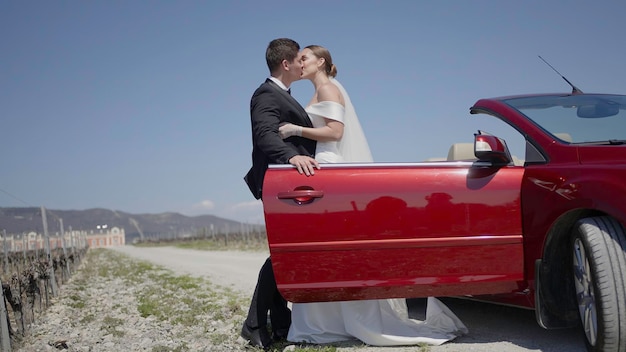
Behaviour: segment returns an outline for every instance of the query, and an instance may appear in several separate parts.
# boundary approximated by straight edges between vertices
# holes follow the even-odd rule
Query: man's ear
[[[286,71],[289,69],[289,64],[288,60],[284,59],[285,60],[282,60],[281,64],[283,69]]]

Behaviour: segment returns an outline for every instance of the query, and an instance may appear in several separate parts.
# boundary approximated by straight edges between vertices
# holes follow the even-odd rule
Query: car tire
[[[581,219],[578,223],[572,240],[573,278],[581,325],[584,332],[588,351],[593,352],[613,352],[626,351],[626,280],[624,276],[626,272],[626,236],[624,228],[619,222],[612,218],[603,216]]]

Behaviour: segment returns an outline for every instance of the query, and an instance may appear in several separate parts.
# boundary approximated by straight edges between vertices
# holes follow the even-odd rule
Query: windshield
[[[542,96],[506,99],[504,102],[521,112],[548,133],[566,142],[575,143],[592,143],[596,142],[605,143],[626,141],[626,96],[620,95],[590,94],[580,94],[582,95]]]

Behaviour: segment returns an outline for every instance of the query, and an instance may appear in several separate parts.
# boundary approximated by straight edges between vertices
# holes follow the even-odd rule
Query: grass
[[[79,321],[81,325],[85,325],[95,321],[96,320],[96,316],[93,314],[88,314],[84,316],[79,320]]]
[[[77,346],[92,346],[94,336],[100,335],[112,349],[144,339],[146,331],[154,332],[163,338],[148,348],[153,352],[188,352],[201,349],[205,346],[219,348],[211,351],[236,351],[259,352],[263,351],[246,345],[239,336],[241,325],[245,318],[250,300],[249,296],[225,287],[216,286],[206,279],[183,275],[175,275],[171,270],[149,262],[135,259],[114,250],[102,249],[91,249],[87,253],[79,270],[73,276],[71,281],[61,290],[67,295],[58,298],[53,320],[54,326],[65,325],[74,337],[70,341]],[[256,245],[254,241],[238,241],[230,240],[226,243],[216,244],[209,240],[194,240],[179,244],[167,243],[163,245],[200,250],[246,250],[255,251],[266,250],[266,242]],[[342,348],[343,344],[320,345],[294,344],[285,341],[275,343],[269,352],[283,352],[287,347],[289,352],[335,352]],[[50,338],[49,333],[64,334],[63,329],[48,329],[44,324],[39,332],[33,335],[33,346],[39,346]],[[350,345],[349,350],[360,349],[362,345]],[[415,351],[424,352],[429,351],[421,346],[418,351],[417,345]],[[115,297],[122,294],[124,299],[117,301]]]
[[[74,294],[75,295],[72,295],[68,298],[72,301],[71,302],[69,305],[74,308],[84,308],[86,304],[84,299],[78,295]]]
[[[268,249],[266,237],[262,236],[247,236],[249,237],[233,236],[230,238],[227,236],[223,236],[215,240],[207,238],[187,239],[183,241],[174,241],[170,240],[166,241],[154,241],[135,244],[138,247],[148,247],[171,246],[183,249],[190,249],[216,251],[228,250],[247,251],[267,251]]]
[[[186,275],[175,275],[168,269],[145,261],[135,260],[118,252],[102,249],[93,249],[88,252],[87,260],[94,263],[84,266],[85,274],[76,282],[77,292],[70,296],[70,304],[76,308],[85,307],[89,298],[83,293],[90,277],[97,276],[111,280],[122,280],[129,286],[142,284],[142,289],[136,293],[137,307],[116,307],[121,313],[130,313],[136,311],[143,318],[152,317],[160,321],[192,328],[200,327],[203,337],[209,339],[213,346],[236,346],[231,349],[252,352],[263,351],[246,345],[245,349],[233,342],[239,338],[239,329],[247,313],[250,297],[226,288],[214,286],[207,280]],[[171,242],[141,244],[137,246],[173,246],[179,248],[202,250],[234,250],[267,251],[267,241],[235,240],[219,242],[207,238],[176,243]],[[289,351],[298,352],[337,352],[339,347],[334,345],[296,345],[283,341],[274,344],[268,352],[283,352],[289,345]],[[122,337],[124,333],[122,327],[123,321],[106,315],[99,328],[105,334]],[[191,350],[187,341],[180,341],[175,348],[164,346],[154,346],[151,352],[186,352]],[[91,314],[87,314],[78,321],[82,324],[92,323],[98,318]],[[431,348],[427,344],[414,346],[416,352],[428,352]],[[227,328],[215,328],[216,325]],[[190,338],[186,335],[182,340]]]
[[[122,319],[110,317],[111,316],[105,316],[102,325],[100,329],[102,331],[106,334],[110,334],[116,337],[124,337],[124,332],[120,329],[122,329],[124,322]]]
[[[142,318],[153,317],[161,321],[188,327],[202,327],[202,331],[210,340],[213,345],[232,345],[232,341],[238,339],[240,322],[245,318],[250,298],[227,288],[215,288],[207,280],[186,275],[174,275],[170,270],[145,261],[135,260],[121,253],[103,249],[94,249],[89,251],[87,259],[97,265],[86,265],[82,277],[87,278],[96,275],[109,280],[123,280],[127,286],[142,283],[142,289],[136,293],[137,303],[136,308],[116,306],[122,313],[135,309]],[[105,335],[109,334],[115,337],[124,337],[123,320],[106,315],[100,324],[100,329]],[[291,346],[290,351],[299,352],[336,352],[338,347],[333,346],[306,345],[301,346]],[[69,300],[74,308],[83,308],[87,303],[87,298],[75,293],[69,296]],[[163,346],[153,347],[152,352],[190,351],[184,342],[174,349]],[[293,344],[286,342],[279,342],[272,346],[270,352],[282,352],[284,348]],[[202,240],[186,244],[185,248],[203,249],[207,248]],[[79,320],[83,324],[94,322],[97,318],[92,314],[87,314]],[[215,324],[232,327],[230,330],[214,329]],[[79,287],[88,283],[78,281]],[[254,348],[246,347],[246,351],[254,351]]]
[[[189,331],[195,331],[187,335],[178,337],[180,341],[175,349],[164,346],[154,347],[152,351],[189,351],[184,340],[190,338],[198,332],[215,344],[220,344],[230,340],[231,346],[240,333],[235,328],[228,330],[233,321],[240,322],[245,318],[244,310],[249,302],[249,298],[227,288],[216,287],[206,280],[186,275],[174,275],[170,270],[148,262],[133,259],[121,253],[104,249],[93,249],[88,252],[80,274],[75,276],[72,285],[75,289],[65,298],[66,305],[80,313],[76,320],[80,325],[97,324],[95,328],[100,330],[103,334],[118,338],[124,337],[124,321],[118,317],[137,315],[143,318],[151,317],[167,324],[189,327]],[[126,287],[142,287],[131,291],[135,297],[136,306],[123,306],[114,302],[111,309],[117,313],[117,317],[113,314],[100,317],[89,310],[95,303],[89,295],[87,287],[91,283],[113,282],[120,279]],[[226,328],[215,329],[215,324]]]

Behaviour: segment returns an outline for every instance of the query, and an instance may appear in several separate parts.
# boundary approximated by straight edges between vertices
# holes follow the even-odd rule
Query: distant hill
[[[127,244],[139,235],[139,228],[143,233],[144,237],[162,237],[169,238],[201,234],[205,231],[210,234],[211,228],[217,233],[226,233],[239,232],[246,227],[249,231],[254,228],[258,230],[259,225],[242,224],[238,222],[210,215],[195,216],[191,217],[177,213],[143,214],[133,214],[107,209],[95,208],[84,210],[60,210],[46,209],[47,226],[49,234],[53,235],[60,232],[61,218],[64,231],[74,230],[91,231],[97,231],[98,226],[119,227],[125,230]],[[43,233],[43,225],[41,208],[30,207],[20,208],[0,207],[0,231],[4,230],[9,234],[20,234],[33,231],[39,233]]]

